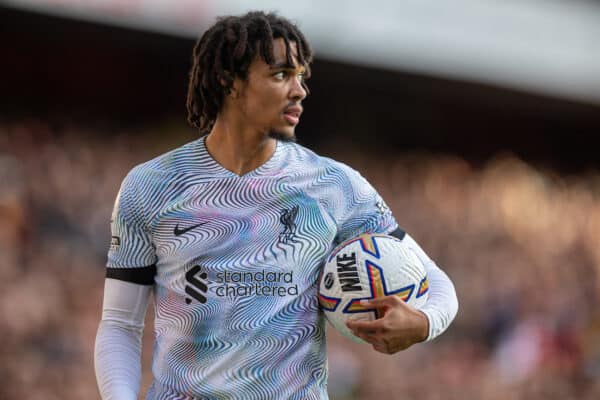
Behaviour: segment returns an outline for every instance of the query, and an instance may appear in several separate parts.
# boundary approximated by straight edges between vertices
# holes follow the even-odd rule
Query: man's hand
[[[428,337],[429,329],[429,321],[425,314],[417,310],[413,307],[407,304],[397,296],[392,295],[373,299],[369,301],[361,301],[361,303],[368,308],[379,309],[383,311],[383,317],[373,321],[349,320],[346,324],[353,332],[356,336],[371,344],[375,350],[385,354],[393,354],[407,348],[416,343],[424,341]]]

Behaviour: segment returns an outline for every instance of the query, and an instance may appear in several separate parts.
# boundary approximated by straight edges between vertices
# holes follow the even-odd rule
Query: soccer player
[[[373,187],[352,168],[316,154],[294,142],[294,130],[302,115],[312,57],[311,48],[298,28],[287,20],[271,13],[251,12],[243,16],[221,18],[200,38],[194,49],[187,104],[189,120],[204,136],[136,167],[126,176],[117,197],[111,221],[112,239],[108,257],[102,318],[96,339],[95,368],[102,399],[136,400],[140,382],[141,334],[148,300],[152,291],[155,303],[155,342],[152,368],[154,379],[146,399],[327,399],[326,382],[325,318],[318,308],[317,284],[321,263],[335,244],[366,232],[392,234],[409,243],[426,262],[431,291],[426,306],[419,312],[395,297],[376,299],[370,306],[385,309],[385,316],[377,321],[349,323],[349,327],[378,351],[391,354],[420,342],[433,339],[447,328],[457,312],[457,300],[451,281],[398,226],[390,211]]]

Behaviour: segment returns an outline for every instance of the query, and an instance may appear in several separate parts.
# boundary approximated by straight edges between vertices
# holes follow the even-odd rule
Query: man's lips
[[[301,115],[303,110],[302,107],[298,106],[290,106],[292,107],[287,107],[284,111],[284,117],[288,123],[293,124],[291,125],[296,125],[299,123],[300,115]]]

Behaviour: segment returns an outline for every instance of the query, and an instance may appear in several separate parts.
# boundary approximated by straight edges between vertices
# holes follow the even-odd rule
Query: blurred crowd
[[[501,154],[479,167],[453,156],[410,153],[383,156],[351,151],[331,155],[359,170],[381,193],[402,225],[454,281],[460,302],[459,314],[447,333],[429,344],[419,345],[394,356],[385,356],[339,336],[332,328],[328,330],[329,386],[332,400],[385,399],[529,399],[600,399],[600,171],[591,171],[571,176],[533,166],[509,154]],[[169,136],[168,130],[103,132],[103,127],[87,128],[68,124],[54,126],[36,121],[0,124],[0,341],[0,399],[54,400],[99,399],[93,368],[93,347],[101,310],[105,258],[110,238],[109,217],[120,182],[132,166],[194,138],[190,135]],[[143,360],[144,365],[143,392],[150,385],[152,310],[147,319]]]

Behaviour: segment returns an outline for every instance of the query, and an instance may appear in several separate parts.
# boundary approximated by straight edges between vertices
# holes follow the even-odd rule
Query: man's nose
[[[298,101],[302,100],[307,96],[307,92],[302,83],[302,79],[303,78],[299,77],[298,78],[293,80],[292,87],[290,91],[290,97],[295,100]]]

